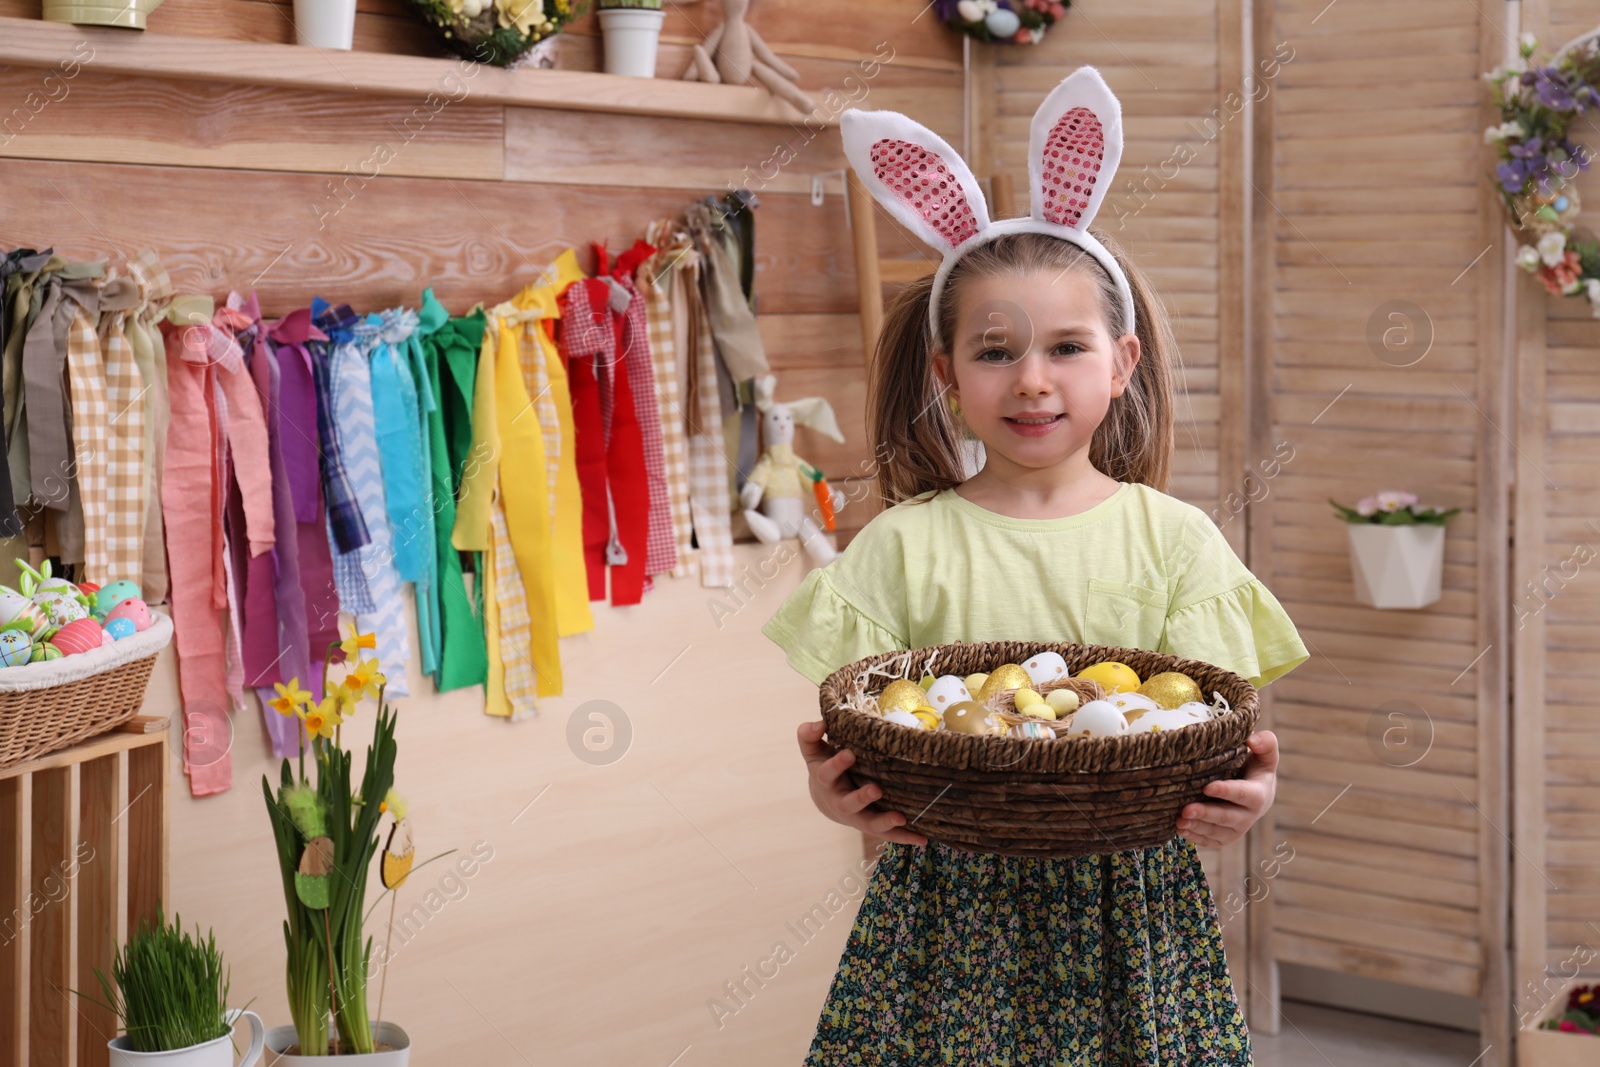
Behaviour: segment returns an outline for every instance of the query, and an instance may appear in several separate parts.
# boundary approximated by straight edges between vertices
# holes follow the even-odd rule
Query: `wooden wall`
[[[1504,31],[1454,3],[1426,0],[1399,5],[1356,0],[1280,0],[1257,8],[1255,54],[1287,50],[1257,116],[1253,211],[1253,452],[1288,451],[1251,514],[1251,565],[1293,615],[1313,659],[1272,687],[1271,725],[1281,740],[1283,760],[1274,815],[1278,842],[1294,852],[1270,887],[1275,958],[1479,998],[1487,1062],[1506,1062],[1509,1003],[1506,957],[1508,826],[1505,610],[1506,508],[1503,433],[1509,423],[1500,338],[1502,251],[1481,131],[1489,119],[1480,73],[1499,63]],[[1348,504],[1386,487],[1411,489],[1433,504],[1463,509],[1447,528],[1443,600],[1421,611],[1377,611],[1354,603],[1345,529],[1333,517],[1328,497]]]

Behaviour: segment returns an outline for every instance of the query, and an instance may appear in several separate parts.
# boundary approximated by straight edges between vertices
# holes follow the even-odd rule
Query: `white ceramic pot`
[[[293,1025],[274,1027],[266,1033],[266,1047],[275,1054],[271,1061],[272,1067],[329,1067],[330,1062],[335,1062],[342,1067],[407,1067],[409,1060],[410,1039],[403,1029],[394,1023],[385,1021],[379,1024],[374,1033],[375,1041],[393,1046],[393,1050],[361,1055],[342,1055],[331,1061],[329,1057],[287,1054],[283,1051],[298,1044],[298,1035]]]
[[[231,1034],[207,1042],[178,1050],[158,1052],[141,1052],[130,1050],[128,1036],[119,1037],[108,1042],[110,1067],[235,1067]],[[264,1027],[262,1021],[253,1011],[234,1009],[227,1013],[227,1020],[231,1027],[241,1018],[247,1019],[252,1030],[249,1045],[238,1067],[252,1067],[261,1057],[264,1045]]]
[[[1401,526],[1349,523],[1348,528],[1355,596],[1358,602],[1381,609],[1417,609],[1440,600],[1445,529],[1442,525],[1424,524]]]
[[[665,17],[664,10],[624,9],[602,9],[598,13],[602,27],[606,73],[648,78],[654,77],[660,29]]]
[[[348,50],[352,48],[353,32],[356,10],[356,0],[294,0],[294,20],[298,45],[325,49]]]

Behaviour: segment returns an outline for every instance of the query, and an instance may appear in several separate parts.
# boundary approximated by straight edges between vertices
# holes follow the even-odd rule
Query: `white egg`
[[[1207,721],[1210,711],[1204,704],[1190,703],[1174,709],[1157,708],[1153,710],[1131,713],[1128,717],[1128,729],[1130,733],[1169,731]]]
[[[942,712],[945,708],[963,701],[969,701],[973,698],[963,679],[954,675],[945,675],[937,678],[927,689],[928,705]]]
[[[1117,692],[1107,696],[1106,701],[1116,706],[1126,717],[1136,713],[1159,709],[1159,703],[1150,697],[1134,692]]]
[[[926,724],[909,712],[902,710],[894,710],[883,715],[882,718],[886,721],[919,729],[926,729]]]
[[[1114,705],[1104,700],[1094,700],[1084,705],[1073,714],[1069,729],[1070,735],[1096,737],[1115,736],[1126,732],[1128,727],[1122,712]]]
[[[1023,667],[1036,686],[1055,680],[1067,672],[1067,667],[1064,659],[1060,654],[1050,651],[1044,651],[1036,654],[1023,663]]]

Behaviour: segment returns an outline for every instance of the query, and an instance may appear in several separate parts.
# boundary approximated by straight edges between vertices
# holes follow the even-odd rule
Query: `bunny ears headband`
[[[933,284],[929,315],[934,343],[941,344],[937,311],[942,290],[953,267],[966,252],[1007,234],[1029,232],[1048,234],[1080,246],[1100,264],[1116,284],[1122,303],[1124,334],[1135,329],[1134,304],[1127,278],[1113,256],[1087,230],[1109,191],[1123,150],[1120,104],[1096,69],[1085,65],[1063,79],[1038,108],[1031,122],[1028,158],[1031,211],[1028,216],[991,222],[980,186],[967,165],[941,137],[904,115],[893,111],[844,110],[840,120],[845,156],[868,190],[899,221],[944,255]]]

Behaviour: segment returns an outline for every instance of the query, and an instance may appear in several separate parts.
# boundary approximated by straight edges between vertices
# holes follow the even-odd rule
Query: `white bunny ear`
[[[1119,102],[1096,69],[1085,65],[1067,76],[1047,97],[1034,114],[1030,127],[1029,166],[1032,217],[1086,232],[1110,189],[1122,154],[1123,136]]]
[[[961,157],[938,135],[900,113],[889,111],[866,111],[851,108],[842,113],[840,123],[845,155],[867,189],[897,220],[944,254],[990,226],[987,208],[979,184]]]

